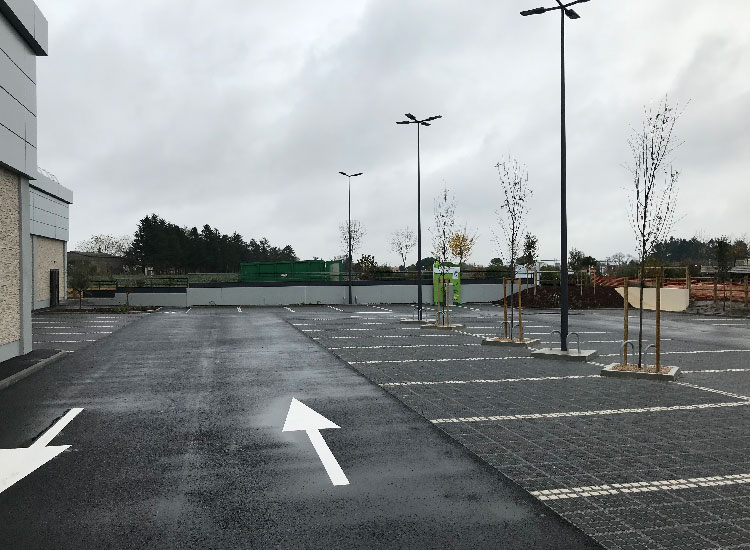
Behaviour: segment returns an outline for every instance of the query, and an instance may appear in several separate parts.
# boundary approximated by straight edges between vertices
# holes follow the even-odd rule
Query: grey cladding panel
[[[26,135],[25,134],[26,141],[35,147],[38,147],[37,142],[37,119],[35,115],[29,112],[24,109],[26,121],[25,127]]]
[[[25,142],[13,133],[8,130],[4,127],[0,125],[0,162],[5,164],[18,171],[29,175],[25,169]]]
[[[33,116],[16,101],[9,93],[0,88],[0,123],[21,138],[25,137],[26,129],[26,115]]]
[[[24,142],[25,148],[25,168],[26,166],[25,174],[36,174],[38,169],[37,158],[37,149],[32,145],[28,143]]]
[[[34,36],[38,43],[44,51],[46,53],[48,53],[48,22],[42,13],[36,5],[34,5],[35,13],[35,19]]]
[[[5,54],[0,55],[0,74],[2,77],[0,84],[4,89],[20,103],[33,113],[36,114],[36,94],[35,83],[28,78]]]
[[[0,48],[15,64],[19,66],[24,73],[33,80],[36,81],[36,56],[24,40],[4,17],[0,16]]]
[[[34,31],[34,24],[35,10],[36,6],[34,2],[29,0],[0,0],[0,3],[5,3],[28,32],[33,35]]]

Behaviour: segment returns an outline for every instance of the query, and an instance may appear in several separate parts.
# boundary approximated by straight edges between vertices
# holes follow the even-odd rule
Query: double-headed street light
[[[348,189],[348,260],[349,264],[348,271],[348,303],[352,305],[352,242],[351,219],[351,177],[354,177],[362,175],[362,173],[350,174],[340,171],[340,174],[347,177],[349,182]]]
[[[419,130],[420,126],[430,126],[429,122],[441,118],[441,115],[433,116],[420,120],[410,113],[404,114],[408,120],[395,122],[398,124],[416,124],[417,130],[418,175],[417,211],[418,217],[417,230],[418,244],[418,258],[417,262],[418,278],[418,320],[422,320],[422,283],[421,252],[421,211],[420,207],[421,201],[421,181],[420,158],[420,134]]]
[[[563,4],[560,0],[556,0],[558,5],[550,8],[541,7],[520,12],[522,16],[541,14],[551,11],[560,10],[561,16],[561,322],[560,329],[561,351],[567,351],[568,324],[568,297],[567,234],[566,183],[566,125],[565,102],[565,75],[564,52],[564,27],[566,18],[577,19],[581,17],[569,6],[590,1],[588,0],[576,0]]]

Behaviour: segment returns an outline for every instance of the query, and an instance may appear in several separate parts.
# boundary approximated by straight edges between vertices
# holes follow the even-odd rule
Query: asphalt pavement
[[[71,445],[64,452],[0,493],[0,548],[219,548],[599,548],[596,543],[521,488],[327,350],[304,336],[283,319],[288,309],[195,308],[189,311],[164,309],[141,318],[0,392],[0,449],[27,448],[70,409],[83,408],[48,445]],[[321,433],[351,484],[334,487],[305,432],[281,432],[293,396],[341,427]]]

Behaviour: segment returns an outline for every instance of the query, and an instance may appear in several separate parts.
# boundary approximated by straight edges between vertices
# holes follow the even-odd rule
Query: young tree
[[[392,235],[391,240],[391,249],[399,255],[402,260],[402,267],[406,270],[406,261],[408,253],[416,244],[416,235],[408,226],[404,229],[395,231]]]
[[[529,186],[528,173],[527,169],[514,158],[510,156],[505,160],[501,161],[495,165],[498,171],[499,183],[502,195],[500,209],[496,212],[503,236],[495,234],[495,238],[501,253],[507,260],[510,270],[511,278],[515,279],[517,261],[520,247],[520,238],[525,232],[526,217],[528,212],[528,201],[534,193]],[[511,324],[514,319],[514,313],[513,300],[511,300]]]
[[[524,238],[523,253],[518,259],[519,264],[529,267],[533,267],[537,260],[538,256],[537,248],[538,244],[538,240],[536,236],[527,233]]]
[[[351,219],[351,254],[353,259],[356,251],[360,248],[363,239],[366,233],[364,226],[357,220]],[[347,265],[349,252],[349,225],[347,220],[339,224],[340,243],[344,254],[345,262]]]
[[[91,279],[95,271],[93,267],[87,262],[80,262],[70,268],[68,275],[68,286],[79,295],[79,309],[82,309],[82,301],[85,291],[88,287],[90,285]]]
[[[438,262],[442,263],[448,263],[451,257],[450,240],[454,233],[455,217],[455,196],[450,193],[446,185],[443,190],[434,202],[434,227],[431,231],[432,235],[433,250],[432,252]]]
[[[682,113],[677,111],[677,106],[669,103],[666,96],[658,105],[644,108],[644,117],[640,129],[633,128],[628,141],[632,155],[632,164],[627,166],[632,178],[633,186],[628,213],[630,223],[636,237],[636,251],[640,268],[639,273],[639,291],[640,303],[639,312],[638,367],[642,365],[643,301],[646,260],[658,242],[665,241],[672,229],[676,204],[678,173],[670,164],[670,156],[680,144],[676,142],[673,132],[676,123]]]
[[[449,247],[451,252],[458,260],[460,269],[463,267],[463,263],[470,255],[476,243],[478,236],[475,232],[470,232],[465,224],[464,227],[455,232],[449,239]]]

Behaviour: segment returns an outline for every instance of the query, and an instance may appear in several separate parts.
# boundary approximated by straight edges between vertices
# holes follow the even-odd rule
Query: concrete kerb
[[[434,324],[424,324],[419,327],[422,329],[430,329],[445,330],[460,329],[465,327],[465,325],[461,324],[438,325],[433,323]]]
[[[481,343],[483,345],[506,347],[531,347],[538,343],[539,339],[526,338],[522,340],[513,339],[513,340],[500,337],[495,337],[493,338],[484,338]]]
[[[680,376],[679,367],[671,366],[668,373],[650,373],[638,371],[623,371],[613,370],[619,365],[616,363],[612,363],[601,370],[601,376],[618,378],[641,379],[667,381],[675,381]]]
[[[68,352],[61,351],[56,354],[41,360],[31,366],[4,379],[0,380],[0,390],[5,389],[50,364],[68,355]]]
[[[597,353],[596,350],[571,350],[563,351],[559,348],[540,348],[531,351],[531,356],[537,358],[544,359],[585,362],[596,357]]]

